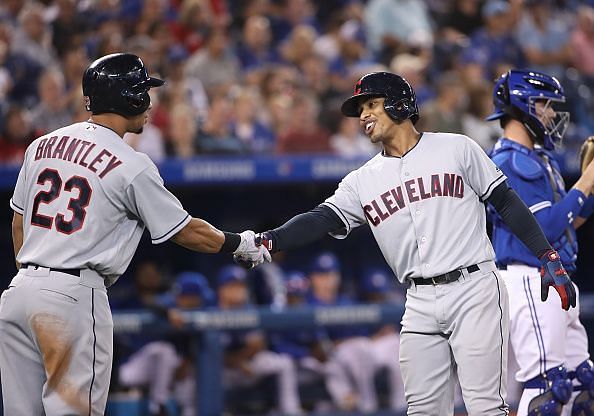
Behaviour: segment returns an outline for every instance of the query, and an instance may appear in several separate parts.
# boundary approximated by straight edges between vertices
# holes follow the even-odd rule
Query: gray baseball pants
[[[71,415],[83,415],[96,416],[104,414],[108,393],[112,361],[112,345],[113,323],[103,278],[91,270],[81,270],[81,277],[31,266],[26,269],[21,269],[1,296],[0,305],[0,366],[4,407],[4,414],[12,416]]]

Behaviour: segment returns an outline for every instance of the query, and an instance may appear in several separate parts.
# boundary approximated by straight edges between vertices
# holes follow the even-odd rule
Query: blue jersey
[[[501,138],[495,146],[491,154],[491,158],[507,177],[508,182],[534,215],[554,249],[558,251],[565,268],[570,272],[574,271],[577,257],[577,239],[573,221],[580,213],[585,201],[585,196],[581,191],[574,189],[567,192],[557,163],[552,153],[540,147],[530,149],[512,140]],[[534,255],[510,230],[495,212],[491,212],[493,224],[493,234],[492,239],[498,265],[502,266],[518,263],[540,268],[540,261]]]

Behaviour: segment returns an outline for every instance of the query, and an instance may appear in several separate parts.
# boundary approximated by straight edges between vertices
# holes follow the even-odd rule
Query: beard
[[[142,126],[141,126],[136,130],[132,132],[136,134],[140,134],[142,133],[144,129],[144,125]]]

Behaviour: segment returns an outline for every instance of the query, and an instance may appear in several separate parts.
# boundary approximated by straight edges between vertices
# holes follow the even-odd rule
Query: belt
[[[49,268],[50,271],[58,272],[63,273],[69,274],[78,277],[80,277],[80,269],[65,269]],[[21,264],[21,269],[25,269],[29,267],[33,267],[36,269],[40,267],[46,267],[44,266],[40,266],[35,264],[29,263],[27,264]]]
[[[463,268],[452,271],[436,276],[429,278],[412,278],[412,281],[417,285],[433,285],[446,284],[451,282],[456,281],[461,277],[463,269],[469,273],[473,273],[481,269],[479,267],[476,263],[466,268]]]

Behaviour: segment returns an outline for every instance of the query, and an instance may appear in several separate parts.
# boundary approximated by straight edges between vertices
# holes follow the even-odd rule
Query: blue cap
[[[205,276],[197,272],[188,271],[180,273],[177,277],[173,287],[173,291],[175,295],[194,295],[199,296],[204,300],[210,299],[213,295],[212,291]]]
[[[179,62],[184,61],[189,57],[189,54],[185,47],[179,45],[175,45],[170,48],[169,49],[167,54],[168,56],[168,60],[175,63]]]
[[[229,265],[222,268],[219,272],[217,278],[217,282],[218,288],[226,284],[233,282],[246,282],[247,274],[246,270],[239,266],[233,265]]]
[[[510,5],[507,1],[501,0],[490,0],[482,7],[482,13],[483,17],[490,17],[496,15],[503,14],[507,13],[510,9]]]
[[[304,273],[300,271],[290,271],[285,274],[285,285],[287,294],[293,295],[302,296],[306,294],[310,286],[309,281]]]
[[[310,270],[313,273],[317,273],[340,272],[340,263],[337,257],[333,253],[329,252],[323,252],[314,258]]]
[[[390,273],[386,270],[382,268],[369,268],[364,271],[362,279],[362,283],[361,287],[364,293],[368,294],[379,293],[384,293],[390,289],[390,284],[392,277]]]

